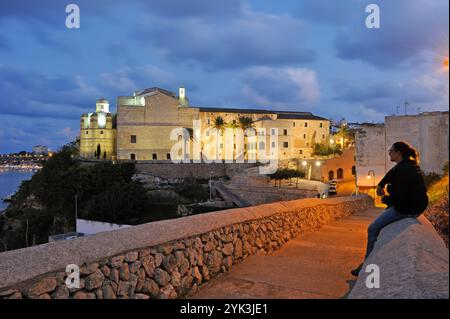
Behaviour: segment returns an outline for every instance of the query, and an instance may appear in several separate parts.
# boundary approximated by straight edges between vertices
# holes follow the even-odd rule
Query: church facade
[[[109,103],[104,99],[99,99],[96,104],[96,112],[82,115],[80,125],[80,156],[87,159],[100,159],[148,161],[157,160],[245,160],[254,159],[258,161],[264,157],[276,155],[278,159],[311,158],[315,143],[329,143],[330,125],[329,120],[306,112],[297,112],[254,109],[199,107],[190,106],[184,87],[180,88],[178,94],[159,88],[151,88],[134,92],[133,96],[120,96],[117,100],[117,114],[109,112]]]

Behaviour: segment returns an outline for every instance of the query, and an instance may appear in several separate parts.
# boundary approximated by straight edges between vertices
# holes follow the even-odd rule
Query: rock
[[[142,249],[144,250],[140,250],[139,253],[139,259],[141,260],[146,256],[150,255],[151,253],[150,254],[150,249]]]
[[[192,275],[194,279],[197,283],[201,283],[202,281],[202,276],[198,267],[194,267],[192,270]]]
[[[69,297],[69,290],[65,284],[64,285],[58,286],[54,292],[53,291],[52,298],[57,299],[68,299]]]
[[[175,299],[177,298],[177,294],[174,288],[171,284],[167,284],[167,285],[160,289],[160,291],[157,297],[159,299]]]
[[[81,291],[77,291],[73,296],[72,298],[75,299],[96,299],[96,297],[95,293],[88,293]]]
[[[110,268],[107,265],[103,265],[100,269],[103,274],[105,277],[109,277],[111,272]]]
[[[69,288],[69,291],[71,294],[75,292],[85,288],[85,278],[80,278],[79,287],[77,288]]]
[[[57,282],[55,277],[46,277],[33,284],[28,291],[28,296],[31,297],[36,297],[45,293],[53,291],[56,287],[57,286]]]
[[[99,288],[95,290],[96,299],[103,299],[103,292],[101,288]]]
[[[124,256],[115,256],[117,257],[112,257],[109,262],[109,265],[114,268],[118,268],[121,267],[122,264],[124,259]]]
[[[191,247],[189,247],[184,250],[185,257],[186,256],[189,260],[189,262],[191,266],[195,266],[197,263],[198,258],[197,257],[198,254],[196,250],[195,250]]]
[[[130,273],[134,274],[137,273],[140,268],[142,264],[140,260],[134,262],[129,265],[129,269]]]
[[[226,267],[224,268],[228,271],[231,270],[232,265],[233,261],[232,257],[230,256],[228,256],[223,259],[222,265]]]
[[[136,294],[135,294],[133,298],[134,299],[147,299],[151,298],[147,295],[140,293]]]
[[[120,282],[119,281],[119,271],[116,269],[111,269],[110,272],[109,278],[116,283]]]
[[[138,278],[139,279],[143,279],[141,280],[145,279],[146,274],[144,269],[142,266],[137,272],[136,274]]]
[[[171,283],[173,287],[177,287],[181,286],[181,274],[179,272],[175,271],[171,274]]]
[[[210,253],[207,259],[207,265],[210,272],[210,273],[214,274],[219,272],[221,268],[222,262],[223,256],[222,258],[222,253],[221,253],[217,251],[214,251]]]
[[[87,277],[85,279],[85,289],[89,291],[91,291],[98,288],[102,286],[103,281],[105,278],[102,272],[98,269],[96,271]]]
[[[173,250],[173,246],[169,244],[162,244],[164,245],[160,245],[157,247],[157,251],[160,253],[164,253],[162,254],[166,255],[170,254]]]
[[[157,283],[154,280],[150,279],[145,279],[144,284],[143,282],[142,292],[146,294],[148,294],[153,297],[155,297],[158,295],[159,291],[159,287]]]
[[[111,284],[107,283],[102,285],[102,291],[103,299],[116,299],[116,295],[113,288]]]
[[[163,286],[167,285],[170,281],[171,280],[170,276],[167,272],[160,268],[157,268],[154,273],[154,278],[156,282],[157,282],[159,286]]]
[[[154,273],[156,267],[155,266],[154,257],[151,255],[147,255],[149,256],[145,256],[142,260],[142,266],[144,267],[146,274],[150,277],[152,277]]]
[[[93,273],[98,269],[99,265],[98,263],[93,263],[89,264],[83,264],[80,268],[80,274],[85,276],[89,275]]]
[[[66,273],[64,272],[59,272],[55,274],[56,282],[57,282],[57,286],[64,284],[65,282]]]
[[[6,290],[0,292],[0,297],[6,297],[12,295],[17,292],[19,292],[18,290],[14,289],[10,289]]]
[[[176,266],[178,267],[182,265],[184,257],[184,252],[182,251],[177,251],[174,253],[176,260]]]
[[[119,285],[117,296],[120,296],[129,297],[129,292],[131,287],[131,283],[126,281],[121,281],[120,280]]]
[[[130,277],[130,281],[131,287],[130,285],[129,295],[131,299],[134,295],[137,284],[138,279],[137,275],[133,274],[131,274]]]
[[[209,281],[210,280],[210,276],[209,272],[208,267],[204,265],[200,268],[201,270],[201,274],[203,278],[205,281]]]
[[[191,288],[194,278],[190,275],[188,276],[186,276],[182,278],[181,283],[181,287],[189,289]]]
[[[175,256],[172,254],[168,254],[170,255],[165,256],[162,262],[162,263],[161,267],[169,273],[172,273],[175,269],[177,265],[177,261]]]
[[[210,241],[208,241],[204,246],[203,250],[206,252],[208,252],[212,251],[215,247],[214,243]]]
[[[34,299],[52,299],[50,295],[46,293],[44,294],[43,294],[37,297],[34,297]]]
[[[164,257],[164,255],[160,253],[155,253],[154,258],[155,263],[155,267],[160,267],[163,259]]]
[[[232,243],[227,243],[227,245],[226,243],[222,249],[222,253],[227,256],[228,256],[232,255],[234,251],[234,247]]]
[[[174,250],[181,250],[185,249],[185,246],[183,242],[178,242],[174,244],[173,247]]]
[[[243,248],[242,241],[239,239],[235,242],[234,247],[234,257],[237,259],[241,257],[242,257],[243,252]]]
[[[120,268],[119,271],[119,278],[124,281],[128,281],[130,277],[130,272],[128,263],[124,262]]]
[[[8,296],[7,299],[22,299],[23,297],[21,293],[17,291],[17,292],[14,293]]]
[[[127,262],[135,262],[138,258],[138,252],[130,252],[125,255],[124,260]]]
[[[190,266],[189,263],[188,259],[187,258],[183,258],[182,264],[178,267],[179,269],[180,274],[183,276],[188,271]]]

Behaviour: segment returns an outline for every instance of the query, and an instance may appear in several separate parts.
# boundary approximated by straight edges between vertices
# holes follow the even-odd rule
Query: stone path
[[[191,299],[232,298],[343,298],[348,294],[356,279],[349,272],[360,263],[365,253],[367,226],[383,210],[379,208],[375,208],[346,217],[328,224],[316,232],[302,234],[287,243],[280,249],[269,255],[259,255],[251,256],[238,264],[234,265],[232,271],[220,275],[202,286]]]

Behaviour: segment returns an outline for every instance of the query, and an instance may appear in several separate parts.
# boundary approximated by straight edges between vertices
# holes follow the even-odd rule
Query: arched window
[[[341,168],[340,167],[337,171],[337,179],[343,179],[343,169]]]
[[[356,176],[356,167],[354,166],[352,166],[351,171],[352,171],[352,175],[355,176]]]
[[[131,155],[130,153],[130,158],[131,160],[135,160],[136,158],[134,153],[132,153]]]
[[[331,180],[335,179],[334,178],[334,173],[331,169],[331,171],[329,171],[328,175],[328,179]]]

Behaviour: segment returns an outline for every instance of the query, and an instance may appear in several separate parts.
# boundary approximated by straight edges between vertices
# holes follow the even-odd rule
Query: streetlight
[[[212,199],[212,182],[211,180],[213,172],[211,169],[210,173],[209,184],[209,200],[211,203]]]
[[[375,171],[373,170],[369,170],[368,172],[367,179],[372,179],[373,187],[375,190]],[[374,199],[376,196],[376,194],[374,190]]]

